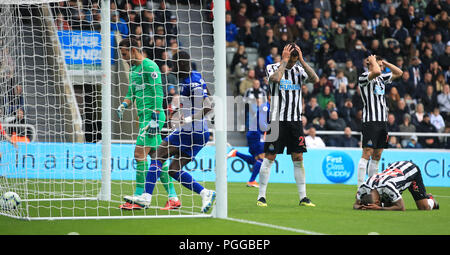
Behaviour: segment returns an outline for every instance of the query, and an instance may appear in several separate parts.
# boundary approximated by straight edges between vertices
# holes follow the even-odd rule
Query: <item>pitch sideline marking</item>
[[[229,218],[225,218],[225,220],[229,220],[231,221],[249,224],[267,227],[282,230],[289,231],[293,232],[306,234],[311,235],[326,235],[326,234],[310,231],[299,229],[292,228],[286,227],[270,224],[259,222],[252,221],[241,219]]]

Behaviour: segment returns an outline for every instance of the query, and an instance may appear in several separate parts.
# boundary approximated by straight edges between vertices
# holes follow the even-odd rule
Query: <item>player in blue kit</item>
[[[252,173],[250,178],[246,185],[249,187],[259,187],[258,182],[256,182],[256,177],[258,176],[264,157],[264,133],[267,128],[267,115],[269,111],[270,106],[268,102],[264,102],[263,104],[259,105],[250,106],[250,115],[254,117],[250,119],[249,130],[246,135],[250,155],[238,152],[236,149],[231,149],[226,158],[236,157],[236,156],[242,159],[250,165],[252,165]],[[252,122],[256,121],[256,123]]]
[[[199,73],[191,69],[190,57],[188,53],[181,51],[173,56],[174,65],[173,72],[178,74],[180,93],[180,108],[173,113],[171,121],[171,127],[175,129],[170,135],[165,138],[155,151],[151,153],[151,162],[149,170],[146,177],[145,192],[140,196],[134,197],[133,202],[145,208],[150,207],[152,195],[156,182],[159,177],[163,163],[168,159],[172,157],[169,169],[169,175],[187,188],[199,194],[202,198],[202,203],[201,212],[206,213],[213,205],[216,195],[215,191],[206,189],[200,184],[187,172],[181,169],[190,162],[191,162],[201,149],[205,146],[209,139],[209,133],[207,124],[204,116],[212,110],[212,103],[208,95],[206,84]]]

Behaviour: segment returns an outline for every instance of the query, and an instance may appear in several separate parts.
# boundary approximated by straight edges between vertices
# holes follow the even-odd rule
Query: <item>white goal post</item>
[[[17,193],[22,202],[16,211],[0,207],[0,216],[31,220],[95,219],[198,217],[227,218],[227,155],[225,9],[225,1],[219,1],[205,0],[163,1],[166,9],[162,9],[161,0],[148,0],[145,6],[134,6],[126,0],[1,0],[0,5],[0,119],[0,196],[9,191]],[[208,124],[211,136],[208,143],[184,169],[204,187],[216,191],[216,203],[207,213],[199,212],[202,205],[201,197],[169,176],[169,182],[182,205],[174,210],[160,210],[171,197],[168,193],[168,185],[160,180],[156,183],[150,208],[140,210],[123,210],[118,207],[124,203],[124,196],[133,194],[137,188],[136,141],[139,135],[139,117],[136,104],[130,105],[123,113],[123,119],[118,118],[116,110],[124,99],[131,83],[129,75],[132,68],[122,57],[118,48],[119,41],[127,38],[137,38],[144,56],[155,62],[161,70],[164,92],[164,109],[169,123],[170,112],[178,97],[178,79],[170,73],[172,55],[181,50],[190,54],[193,68],[202,75],[214,104],[214,114],[222,117],[213,119],[208,115]],[[166,125],[160,130],[163,138],[173,131]],[[162,13],[164,21],[157,20]]]

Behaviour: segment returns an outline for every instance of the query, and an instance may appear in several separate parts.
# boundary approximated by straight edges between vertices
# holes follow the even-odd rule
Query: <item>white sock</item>
[[[427,201],[431,211],[432,209],[433,211],[434,205],[435,204],[433,199],[428,199]]]
[[[258,199],[261,197],[266,197],[266,191],[270,175],[270,173],[272,165],[274,162],[273,160],[265,159],[264,159],[261,165],[259,176],[259,192]]]
[[[203,197],[207,194],[205,193],[208,192],[208,189],[204,188],[205,189],[202,189],[200,193],[201,197]]]
[[[294,175],[295,179],[298,189],[300,200],[305,197],[306,197],[306,188],[305,175],[305,171],[303,163],[303,161],[295,161],[293,162],[294,168]]]
[[[368,160],[361,158],[358,164],[357,184],[358,186],[359,187],[363,182],[364,184],[365,176],[366,176]]]
[[[368,174],[369,178],[374,175],[378,173],[378,169],[379,161],[377,161],[372,159],[369,164],[368,169]]]

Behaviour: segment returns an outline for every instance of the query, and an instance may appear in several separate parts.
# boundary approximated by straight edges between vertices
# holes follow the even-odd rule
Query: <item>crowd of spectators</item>
[[[345,131],[345,135],[335,135],[322,136],[325,146],[359,146],[360,137],[352,135],[352,131],[361,131],[362,101],[357,83],[358,75],[367,70],[363,58],[366,51],[379,55],[404,70],[402,78],[392,82],[386,89],[386,97],[389,110],[388,128],[390,132],[425,132],[429,133],[450,132],[450,45],[449,22],[450,0],[237,0],[226,0],[226,47],[236,49],[228,67],[228,85],[235,96],[240,95],[245,96],[251,90],[253,94],[264,94],[253,91],[262,90],[267,94],[269,86],[265,71],[266,65],[280,61],[280,54],[287,43],[294,42],[301,47],[305,60],[311,64],[321,79],[317,84],[302,84],[303,116],[305,133],[324,130]],[[156,61],[162,71],[165,82],[165,93],[171,102],[177,95],[175,78],[171,72],[172,64],[170,60],[179,47],[176,15],[167,8],[166,1],[126,0],[111,1],[111,31],[118,31],[123,38],[134,37],[140,42],[145,56]],[[100,29],[100,9],[98,0],[72,0],[56,4],[54,9],[58,29]],[[393,148],[450,148],[450,139],[439,137],[391,136],[389,146]],[[249,61],[249,54],[256,54],[256,61]]]
[[[25,109],[23,92],[23,88],[15,76],[16,69],[16,65],[9,49],[6,47],[1,49],[0,50],[0,85],[1,83],[0,92],[0,125],[3,124],[1,131],[8,135],[13,142],[22,141],[30,141],[32,137],[32,133],[22,125],[25,124]]]
[[[265,74],[265,65],[281,61],[280,54],[287,43],[294,42],[299,45],[306,61],[312,64],[321,81],[316,84],[303,84],[303,122],[305,133],[311,136],[307,140],[316,141],[310,144],[322,144],[317,141],[316,130],[345,131],[345,135],[333,136],[322,136],[325,146],[336,146],[355,147],[359,146],[360,137],[352,135],[352,131],[361,131],[362,109],[363,105],[357,83],[358,75],[367,70],[363,58],[366,51],[379,55],[403,70],[403,77],[392,82],[386,89],[386,98],[389,110],[388,126],[389,132],[424,132],[429,133],[450,132],[450,46],[449,21],[450,0],[273,0],[227,0],[226,29],[227,48],[237,48],[228,68],[230,90],[236,95],[244,96],[246,91],[251,88],[252,80],[259,80],[261,89],[268,91],[268,81]],[[389,148],[450,148],[450,140],[442,137],[390,136]],[[249,63],[249,54],[257,54],[257,63]]]
[[[137,40],[145,57],[154,60],[159,67],[161,71],[164,95],[165,95],[164,108],[168,110],[167,114],[170,114],[178,101],[178,93],[176,77],[171,71],[173,67],[172,57],[179,49],[177,21],[177,16],[172,11],[168,9],[168,1],[164,0],[115,0],[110,2],[111,18],[111,32],[119,34],[122,39],[129,38],[133,38]],[[53,14],[55,18],[55,24],[59,30],[72,30],[95,31],[100,32],[101,26],[101,1],[97,0],[70,0],[53,4]]]
[[[4,129],[7,134],[11,136],[14,141],[30,141],[32,137],[32,133],[27,128],[22,125],[26,124],[25,119],[25,109],[23,93],[23,89],[22,85],[11,82],[9,83],[5,83],[2,89],[3,92],[1,97],[0,118],[0,122],[4,124],[10,125]],[[9,80],[14,81],[14,78]]]

